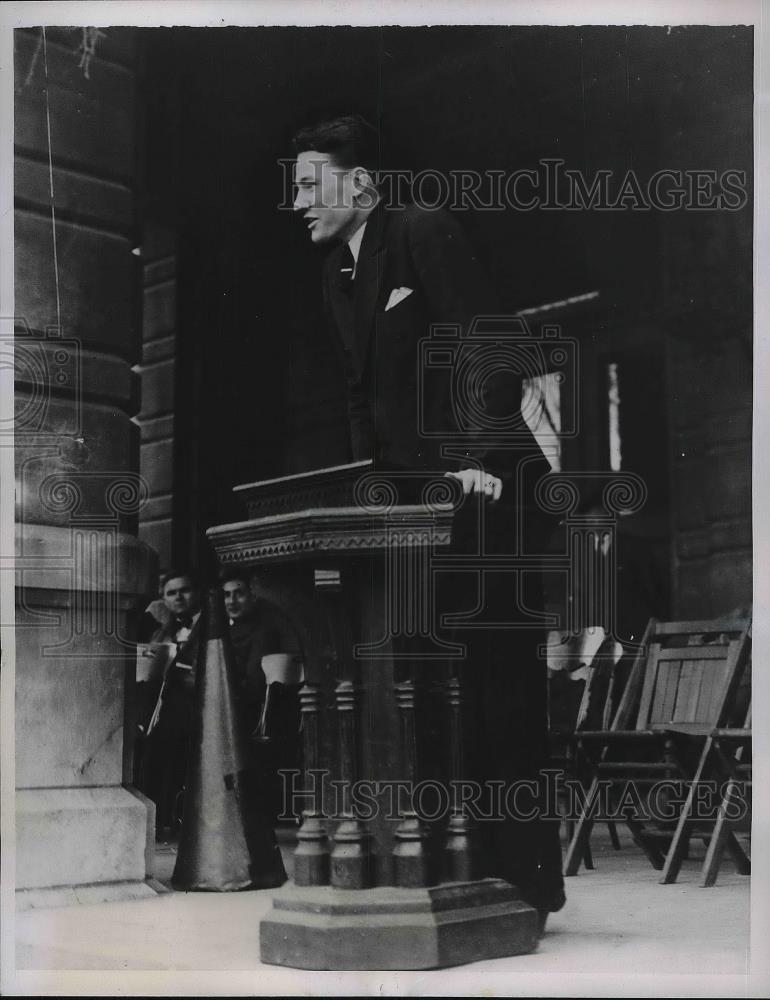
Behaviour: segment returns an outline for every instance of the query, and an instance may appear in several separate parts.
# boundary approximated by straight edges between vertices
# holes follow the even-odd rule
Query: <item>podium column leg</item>
[[[322,773],[320,769],[319,740],[319,718],[320,690],[315,685],[306,684],[300,691],[305,766],[306,772],[314,777],[313,803],[310,809],[303,812],[302,824],[297,833],[297,844],[294,854],[294,881],[297,886],[328,885],[329,879],[330,858],[328,840],[322,817]]]
[[[351,790],[357,775],[357,713],[358,691],[351,680],[343,680],[338,683],[335,693],[338,716],[339,781],[343,802],[339,817],[340,821],[334,836],[334,847],[331,854],[331,885],[336,888],[349,889],[363,889],[372,885],[372,874],[370,837],[363,822],[355,815],[351,800]]]
[[[402,814],[402,818],[394,833],[396,843],[393,851],[395,885],[410,888],[431,885],[429,857],[426,848],[427,832],[411,805]],[[405,776],[411,792],[414,788],[417,770],[417,746],[415,724],[415,682],[411,677],[395,685],[396,702],[399,715],[400,738]]]
[[[446,877],[448,881],[470,881],[478,876],[478,860],[474,842],[473,823],[463,802],[458,802],[455,794],[447,828],[445,848]],[[463,704],[462,684],[460,676],[456,674],[446,681],[445,692],[448,716],[450,786],[456,789],[465,776],[465,764],[463,748],[464,733],[462,716]]]

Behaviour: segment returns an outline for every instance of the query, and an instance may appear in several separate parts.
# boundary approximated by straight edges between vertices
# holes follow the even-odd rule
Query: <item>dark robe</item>
[[[482,409],[496,420],[509,415],[515,425],[516,447],[502,447],[463,413],[452,381],[460,351],[485,350],[474,318],[500,315],[496,299],[460,224],[445,211],[426,211],[412,205],[400,210],[377,207],[367,220],[352,286],[343,269],[348,251],[344,245],[328,254],[324,275],[324,299],[327,316],[347,383],[352,459],[373,459],[378,471],[416,474],[414,479],[396,479],[401,503],[419,499],[420,476],[479,465],[503,480],[502,501],[486,507],[485,541],[488,554],[515,551],[517,519],[523,519],[528,554],[542,553],[547,530],[535,500],[536,483],[551,469],[520,413],[521,377],[494,364],[481,380]],[[541,581],[533,570],[522,585],[521,602],[532,612],[529,623],[509,630],[492,623],[519,621],[511,573],[487,579],[487,629],[456,629],[456,637],[468,645],[468,658],[461,668],[471,731],[469,774],[481,782],[537,780],[547,760],[547,672],[537,648],[546,641],[543,629],[532,624],[542,606]],[[479,824],[486,874],[517,882],[525,898],[543,912],[560,908],[564,901],[558,822],[505,817]],[[443,613],[474,607],[475,582],[459,572],[445,582],[437,602]],[[473,553],[475,546],[474,498],[470,497],[454,520],[453,551]],[[425,344],[438,323],[460,334],[443,340],[445,361],[427,359]],[[387,308],[393,289],[411,289],[395,306]],[[459,433],[451,456],[443,453],[442,444]]]
[[[233,621],[230,627],[230,638],[238,668],[239,695],[243,718],[249,733],[254,733],[259,722],[264,702],[266,690],[266,680],[261,663],[263,656],[281,651],[281,639],[278,630],[265,622],[256,609],[251,613]]]
[[[262,658],[267,655],[284,651],[280,630],[273,621],[269,609],[258,606],[249,615],[235,620],[231,625],[230,636],[239,671],[239,698],[243,719],[251,738],[257,775],[262,791],[262,798],[272,819],[285,812],[283,805],[283,785],[279,771],[283,770],[299,767],[299,735],[300,713],[298,692],[301,685],[272,682],[268,693],[266,680],[262,665]]]

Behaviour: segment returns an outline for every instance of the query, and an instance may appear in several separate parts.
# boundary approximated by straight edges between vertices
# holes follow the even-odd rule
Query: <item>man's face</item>
[[[329,155],[315,151],[299,153],[294,170],[296,193],[293,209],[301,213],[309,229],[311,240],[315,243],[322,243],[335,239],[346,241],[361,224],[360,212],[354,197],[355,190],[353,171],[338,167]]]
[[[194,615],[199,609],[198,591],[188,576],[182,576],[169,579],[163,587],[163,600],[173,615],[179,616],[186,614]]]
[[[223,589],[226,612],[232,620],[238,620],[252,610],[255,602],[250,589],[246,581],[238,580],[224,582]]]

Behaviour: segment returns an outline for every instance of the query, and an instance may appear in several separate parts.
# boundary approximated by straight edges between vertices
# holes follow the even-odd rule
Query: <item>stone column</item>
[[[136,539],[137,514],[146,493],[138,473],[137,388],[132,366],[138,360],[140,291],[134,206],[135,160],[134,33],[125,29],[34,29],[16,31],[15,367],[17,387],[16,453],[17,501],[16,568],[17,619],[16,638],[16,882],[21,902],[94,900],[153,892],[145,883],[152,844],[153,806],[131,789],[131,715],[125,699],[136,663],[130,628],[138,594],[146,590],[148,555]]]

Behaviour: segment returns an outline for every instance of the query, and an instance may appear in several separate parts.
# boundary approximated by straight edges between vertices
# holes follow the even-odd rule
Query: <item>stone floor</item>
[[[625,836],[619,852],[613,850],[603,829],[594,835],[595,868],[567,881],[568,902],[563,911],[552,916],[537,952],[524,956],[476,963],[456,969],[416,973],[312,973],[261,965],[259,958],[259,922],[270,906],[270,890],[227,894],[167,893],[148,899],[19,912],[16,916],[15,985],[19,993],[66,992],[156,994],[337,995],[379,993],[385,995],[653,995],[751,995],[746,977],[749,967],[749,879],[736,874],[728,857],[714,889],[698,887],[699,857],[687,862],[677,885],[659,886],[658,875]],[[169,880],[175,858],[175,845],[158,845],[155,874],[162,881]],[[663,985],[651,976],[667,976]]]

